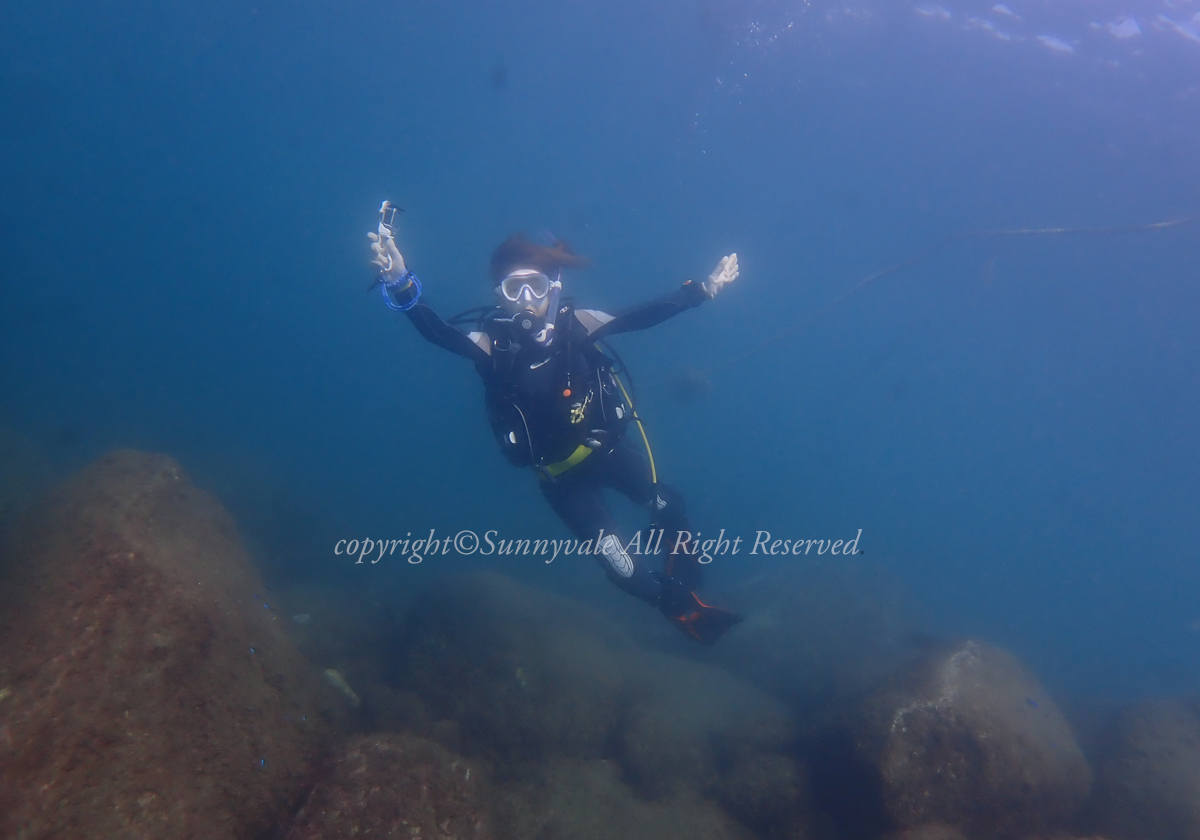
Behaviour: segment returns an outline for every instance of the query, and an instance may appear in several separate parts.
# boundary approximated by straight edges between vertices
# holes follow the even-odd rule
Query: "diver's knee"
[[[661,483],[655,485],[655,491],[646,506],[652,511],[663,511],[671,508],[682,507],[682,498],[679,493],[669,486]]]
[[[656,519],[682,519],[685,515],[685,508],[682,496],[672,488],[666,485],[658,484],[655,492],[647,506]]]
[[[641,562],[635,557],[635,553],[631,551],[614,535],[610,534],[602,539],[597,548],[597,559],[604,568],[607,576],[611,582],[631,595],[652,601],[658,588]]]
[[[608,534],[599,541],[596,549],[606,570],[615,583],[624,588],[624,582],[634,577],[637,567],[633,557],[615,534]]]

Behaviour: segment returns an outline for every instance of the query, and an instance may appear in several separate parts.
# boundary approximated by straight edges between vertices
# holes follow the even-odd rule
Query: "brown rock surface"
[[[886,840],[970,840],[956,828],[942,825],[931,824],[906,829],[888,836]],[[1065,840],[1065,838],[1046,838],[1046,840]],[[1028,838],[1025,840],[1041,840],[1041,838]]]
[[[0,611],[0,805],[0,838],[246,838],[258,836],[289,817],[306,790],[324,744],[325,723],[309,700],[308,669],[279,629],[275,615],[254,597],[262,588],[225,509],[190,482],[176,463],[164,456],[122,450],[104,457],[59,487],[30,515],[6,547]]]
[[[1091,806],[1093,823],[1101,833],[1116,840],[1197,840],[1200,836],[1200,720],[1193,705],[1180,700],[1155,700],[1141,702],[1121,711],[1103,740],[1097,768],[1097,783]]]
[[[617,724],[619,708],[629,689],[627,680],[633,648],[629,639],[598,613],[584,606],[535,590],[495,574],[485,573],[450,579],[433,587],[415,603],[406,620],[405,668],[408,685],[423,696],[438,718],[457,720],[469,753],[484,753],[505,761],[535,760],[552,755],[601,758]]]
[[[811,836],[812,810],[807,770],[788,756],[768,753],[745,755],[735,760],[725,771],[716,789],[720,803],[741,821],[764,837],[773,840],[790,840]]]
[[[665,797],[686,788],[706,793],[715,789],[723,772],[745,759],[777,755],[790,749],[795,736],[794,726],[780,703],[745,681],[718,667],[664,655],[647,653],[626,665],[631,697],[620,711],[620,724],[613,735],[626,780],[642,798]],[[770,763],[758,766],[752,775],[763,780],[765,768],[778,766]],[[742,787],[748,778],[749,763],[742,765]],[[797,794],[806,799],[806,788]]]
[[[711,821],[733,815],[770,837],[801,837],[810,815],[807,773],[790,756],[796,728],[781,704],[748,682],[717,667],[636,648],[613,622],[589,608],[490,573],[445,580],[418,599],[409,615],[403,655],[408,687],[422,696],[436,719],[458,722],[465,753],[489,758],[514,779],[538,780],[550,766],[567,768],[573,783],[598,785],[613,801],[637,800],[639,818],[621,817],[635,834],[679,820],[683,802],[705,801],[703,816],[682,821],[716,837],[728,829]],[[538,828],[526,836],[621,836],[618,831],[600,835],[600,816],[586,814],[578,818],[546,817],[555,830]],[[552,803],[580,799],[581,807],[603,810],[601,799],[567,790],[563,779],[551,779],[541,786]],[[614,787],[607,781],[610,770],[620,780]]]
[[[728,670],[750,680],[796,709],[804,720],[811,720],[857,696],[915,658],[909,639],[916,625],[903,604],[900,588],[876,567],[868,567],[848,558],[829,565],[811,557],[754,575],[736,586],[728,595],[746,621],[731,630],[713,650],[716,661]]]
[[[486,794],[480,775],[469,762],[433,742],[413,735],[390,733],[356,738],[339,750],[326,776],[317,784],[284,840],[339,840],[352,837],[439,840],[486,840],[491,837]]]
[[[498,795],[498,835],[506,840],[712,840],[753,840],[754,834],[734,820],[715,803],[686,790],[669,798],[651,802],[639,799],[622,781],[619,767],[612,761],[583,761],[556,759],[542,765],[535,776],[508,784]]]
[[[852,716],[842,738],[832,738],[825,754],[835,763],[839,756],[854,756],[849,775],[824,786],[826,791],[859,791],[860,799],[855,805],[861,814],[877,813],[897,829],[936,824],[955,829],[972,838],[1009,838],[1032,834],[1061,825],[1076,812],[1089,791],[1091,773],[1067,722],[1036,679],[1010,653],[969,640],[926,657],[872,693]]]

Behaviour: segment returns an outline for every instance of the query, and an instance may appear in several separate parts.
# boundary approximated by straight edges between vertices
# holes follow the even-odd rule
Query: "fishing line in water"
[[[1066,235],[1108,235],[1158,231],[1187,225],[1200,221],[1200,214],[1175,219],[1140,225],[1101,228],[1089,227],[1025,228],[966,231],[949,235],[902,261],[863,277],[838,296],[803,320],[780,331],[747,350],[733,356],[710,370],[715,372],[735,365],[785,338],[805,330],[854,295],[873,283],[928,259],[953,243],[975,239],[1034,237]]]

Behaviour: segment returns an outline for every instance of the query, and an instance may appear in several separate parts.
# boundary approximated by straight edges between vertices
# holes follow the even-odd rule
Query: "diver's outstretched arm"
[[[589,341],[620,333],[642,330],[658,324],[682,312],[695,307],[714,297],[727,284],[735,280],[739,273],[736,252],[721,259],[706,281],[699,283],[689,280],[677,291],[612,316],[593,310],[579,310],[579,319],[587,329]]]
[[[377,284],[381,286],[385,303],[393,310],[404,312],[424,338],[438,346],[477,362],[487,358],[490,348],[486,339],[478,342],[443,320],[428,306],[420,301],[422,289],[419,279],[407,266],[395,242],[395,217],[400,208],[394,207],[388,200],[381,204],[379,224],[376,231],[368,233],[373,256],[372,263],[380,269]]]
[[[465,334],[457,328],[441,319],[429,306],[423,303],[417,303],[404,311],[409,319],[425,339],[442,348],[476,362],[482,361],[490,357],[490,341],[486,335],[479,333]]]

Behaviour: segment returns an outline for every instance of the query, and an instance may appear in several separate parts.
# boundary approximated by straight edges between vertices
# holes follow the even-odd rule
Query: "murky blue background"
[[[837,538],[862,528],[867,567],[902,587],[930,630],[979,636],[1013,649],[1058,690],[1125,696],[1200,688],[1198,268],[1199,225],[1143,232],[962,239],[836,303],[855,283],[956,233],[1005,228],[1137,226],[1200,212],[1200,2],[880,4],[749,2],[208,3],[197,6],[9,1],[0,16],[0,421],[34,438],[65,469],[118,444],[169,451],[235,508],[275,585],[298,581],[399,594],[467,564],[454,558],[353,569],[330,553],[334,538],[495,527],[517,536],[566,536],[541,501],[533,476],[506,466],[489,434],[471,366],[428,345],[372,293],[365,236],[385,196],[405,207],[400,244],[444,316],[489,300],[488,253],[513,230],[553,230],[595,263],[567,280],[583,305],[614,309],[670,290],[736,249],[743,277],[714,303],[616,344],[634,370],[662,476],[685,492],[699,528]],[[505,560],[503,570],[546,587],[609,590],[591,564]],[[740,556],[713,564],[713,585],[729,585],[772,564],[810,561]],[[711,381],[708,394],[678,393],[683,370]],[[1114,32],[1132,14],[1139,34]]]

